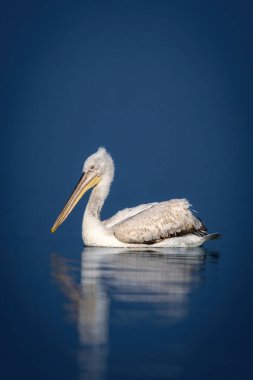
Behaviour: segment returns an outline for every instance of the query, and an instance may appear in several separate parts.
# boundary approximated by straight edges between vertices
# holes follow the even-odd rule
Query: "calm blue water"
[[[1,284],[1,323],[3,334],[1,339],[2,379],[70,379],[74,380],[121,379],[226,379],[250,378],[252,358],[251,321],[252,297],[252,278],[246,251],[235,244],[229,246],[224,239],[210,244],[208,248],[180,249],[137,252],[118,249],[83,248],[80,240],[65,240],[61,237],[45,238],[35,236],[31,239],[15,240],[8,244],[2,242],[0,274]]]

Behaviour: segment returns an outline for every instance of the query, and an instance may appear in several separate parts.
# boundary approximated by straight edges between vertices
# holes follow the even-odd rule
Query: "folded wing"
[[[202,234],[206,234],[206,228],[200,220],[192,214],[189,208],[190,206],[189,202],[185,199],[175,199],[155,204],[151,204],[151,206],[139,212],[112,226],[111,229],[118,240],[126,243],[147,244],[152,244],[167,238],[185,235],[191,233]]]
[[[126,220],[148,209],[157,204],[157,202],[155,202],[153,203],[144,204],[131,208],[127,208],[119,211],[114,215],[110,218],[103,221],[103,223],[105,227],[110,229],[117,224],[121,223]]]

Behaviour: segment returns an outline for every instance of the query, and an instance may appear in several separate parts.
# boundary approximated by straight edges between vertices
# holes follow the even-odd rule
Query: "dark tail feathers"
[[[208,234],[209,239],[207,240],[212,240],[221,238],[221,234],[217,233],[211,233],[213,234]]]

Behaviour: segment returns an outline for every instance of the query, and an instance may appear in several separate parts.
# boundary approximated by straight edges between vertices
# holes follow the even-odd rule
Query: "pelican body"
[[[218,233],[208,234],[206,227],[191,211],[189,202],[185,199],[173,199],[168,201],[143,204],[136,207],[124,209],[118,212],[113,216],[107,220],[101,221],[100,214],[103,205],[109,193],[110,187],[114,177],[114,163],[110,155],[105,148],[99,148],[97,152],[87,158],[84,164],[83,173],[79,181],[65,206],[52,227],[51,232],[55,232],[68,216],[81,198],[89,189],[93,189],[83,216],[82,231],[82,238],[86,246],[101,247],[128,247],[132,248],[157,247],[193,247],[200,246],[208,240],[220,237]]]

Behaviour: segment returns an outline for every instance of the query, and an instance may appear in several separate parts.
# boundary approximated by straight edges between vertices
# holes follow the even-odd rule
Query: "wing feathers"
[[[112,229],[117,239],[123,242],[130,243],[139,243],[152,244],[166,238],[185,235],[185,234],[205,231],[205,227],[199,219],[195,217],[189,209],[190,205],[186,199],[175,199],[169,201],[158,203],[120,222],[112,227]]]
[[[157,204],[157,202],[153,202],[155,203],[143,204],[136,207],[123,209],[124,210],[119,211],[114,215],[110,218],[103,221],[103,225],[104,224],[106,228],[111,228],[117,224],[122,222],[134,216],[139,213],[148,209]]]

